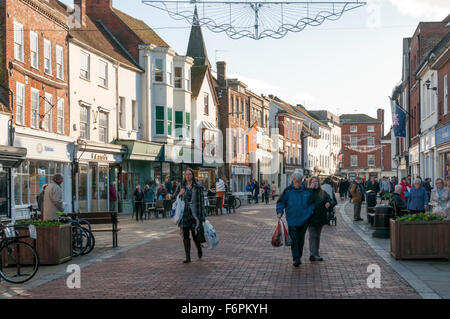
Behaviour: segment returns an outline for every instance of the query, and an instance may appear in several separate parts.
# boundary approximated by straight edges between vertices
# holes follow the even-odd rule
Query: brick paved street
[[[216,228],[220,241],[219,245],[213,250],[205,249],[203,260],[197,261],[195,248],[192,254],[193,262],[186,265],[182,263],[184,257],[183,244],[178,232],[169,234],[112,257],[83,268],[81,272],[81,289],[67,289],[65,276],[25,292],[18,298],[195,298],[388,298],[419,298],[418,294],[395,272],[355,233],[340,220],[337,227],[326,227],[323,232],[321,254],[325,261],[321,263],[310,263],[309,258],[308,242],[306,242],[302,265],[298,269],[292,266],[290,248],[285,247],[275,248],[269,243],[276,221],[273,206],[261,205],[241,208],[236,214],[210,217],[210,221]],[[381,268],[381,289],[369,289],[366,284],[368,275],[366,267],[371,264],[378,264]]]

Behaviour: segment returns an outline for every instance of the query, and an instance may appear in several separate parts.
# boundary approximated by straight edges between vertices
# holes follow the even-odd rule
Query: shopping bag
[[[206,239],[207,245],[208,243],[208,248],[213,248],[219,243],[216,232],[214,228],[211,223],[207,220],[203,223],[204,234]]]
[[[196,233],[197,239],[200,244],[205,243],[207,242],[203,225],[203,223],[200,223],[198,227],[197,229],[196,227]]]
[[[279,223],[281,227],[282,232],[282,242],[283,246],[290,246],[292,243],[292,241],[289,235],[287,228],[282,220],[280,218]]]
[[[171,217],[172,221],[174,224],[178,224],[181,220],[184,212],[185,204],[183,200],[182,201],[181,196],[178,196],[175,202],[173,203],[172,208]]]
[[[279,247],[283,245],[282,236],[282,231],[280,222],[278,222],[275,230],[272,236],[272,246],[275,247]]]

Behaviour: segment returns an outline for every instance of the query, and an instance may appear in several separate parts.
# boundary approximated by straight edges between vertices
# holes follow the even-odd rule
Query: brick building
[[[68,95],[68,45],[67,38],[69,27],[69,14],[54,0],[7,0],[0,3],[0,16],[3,26],[0,34],[2,45],[0,76],[3,84],[10,88],[14,96],[13,107],[13,118],[15,134],[14,146],[28,148],[27,158],[20,167],[14,170],[12,178],[12,200],[14,204],[11,213],[13,219],[23,218],[29,215],[28,206],[35,203],[43,185],[50,182],[50,177],[57,172],[66,176],[63,185],[66,210],[71,211],[71,155],[70,146],[72,139],[68,136],[70,132],[70,119]]]
[[[344,155],[343,160],[340,164],[340,171],[342,175],[352,178],[360,175],[363,179],[368,179],[372,176],[378,177],[382,176],[382,151],[383,147],[381,143],[384,131],[384,126],[383,122],[384,116],[384,110],[377,109],[377,120],[365,114],[345,114],[340,116],[341,130],[342,151]]]

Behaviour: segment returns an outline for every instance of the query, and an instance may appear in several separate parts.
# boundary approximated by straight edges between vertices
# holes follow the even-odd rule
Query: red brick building
[[[344,155],[341,164],[340,171],[342,175],[352,178],[359,176],[368,179],[372,176],[380,177],[382,170],[382,149],[381,140],[384,134],[384,110],[378,108],[377,113],[377,120],[365,114],[345,114],[340,116],[341,130],[342,151]]]

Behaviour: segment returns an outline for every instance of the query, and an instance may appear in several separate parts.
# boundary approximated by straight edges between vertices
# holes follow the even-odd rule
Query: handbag
[[[173,202],[171,215],[172,219],[172,221],[176,226],[181,220],[184,212],[185,204],[184,202],[179,195],[174,203]]]
[[[205,237],[205,233],[203,225],[203,223],[200,223],[197,229],[196,228],[196,233],[197,239],[200,244],[208,242],[207,241]]]

